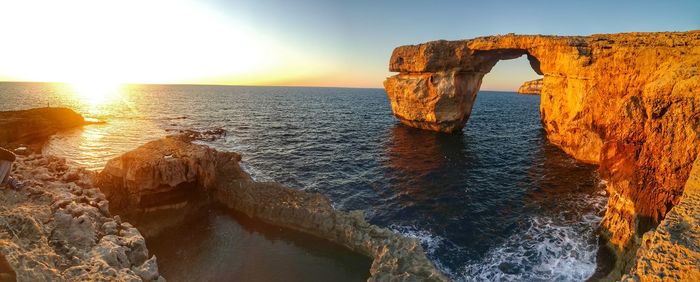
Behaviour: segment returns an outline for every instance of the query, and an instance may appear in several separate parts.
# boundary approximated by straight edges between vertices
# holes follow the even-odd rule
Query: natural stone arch
[[[498,60],[526,53],[535,71],[544,76],[540,102],[540,116],[549,141],[579,160],[600,165],[599,174],[607,181],[608,205],[602,224],[603,234],[618,255],[615,275],[630,268],[642,235],[660,222],[680,199],[691,169],[700,149],[700,47],[700,31],[670,33],[630,33],[584,36],[509,35],[484,37],[460,41],[434,41],[418,45],[402,46],[395,49],[390,60],[390,71],[400,73],[385,80],[384,84],[395,116],[406,125],[434,131],[455,132],[465,125],[483,77]]]
[[[438,41],[429,43],[424,47],[419,47],[417,51],[430,52],[436,52],[440,55],[428,55],[444,58],[452,57],[459,61],[453,62],[439,62],[453,66],[441,70],[436,66],[427,66],[422,70],[411,69],[409,64],[415,62],[412,56],[413,49],[405,50],[398,48],[392,57],[391,62],[392,70],[409,70],[386,80],[385,85],[390,98],[393,112],[402,123],[419,128],[450,133],[463,129],[471,113],[472,107],[484,77],[501,60],[510,60],[526,55],[534,71],[541,75],[540,61],[525,49],[509,48],[486,50],[465,50],[448,41]],[[433,68],[433,71],[425,71]]]

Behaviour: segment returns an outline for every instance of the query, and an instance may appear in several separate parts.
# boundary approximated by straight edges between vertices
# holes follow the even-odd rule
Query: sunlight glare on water
[[[291,187],[324,194],[341,210],[364,210],[368,221],[420,240],[432,261],[454,280],[581,281],[596,271],[597,229],[606,198],[599,195],[595,167],[577,162],[548,141],[542,128],[538,109],[540,97],[480,91],[468,123],[462,134],[440,134],[402,126],[394,118],[385,92],[381,89],[160,85],[131,86],[124,88],[116,99],[85,99],[71,89],[47,88],[45,84],[0,84],[0,98],[12,101],[10,109],[23,109],[46,105],[70,107],[88,117],[105,120],[106,124],[86,126],[56,135],[47,146],[47,152],[65,157],[71,162],[98,170],[113,157],[177,130],[225,128],[226,137],[205,144],[220,150],[241,152],[244,167],[259,181],[275,181]]]
[[[70,87],[72,88],[74,95],[77,95],[80,99],[93,107],[97,107],[110,104],[123,98],[122,91],[122,84],[99,81],[85,81],[83,82],[70,83]]]
[[[69,107],[79,112],[89,121],[99,123],[70,130],[64,134],[59,134],[52,137],[51,142],[47,143],[44,149],[46,152],[69,157],[69,162],[94,170],[100,170],[108,160],[124,152],[131,150],[144,143],[164,136],[165,132],[161,126],[146,118],[147,114],[142,113],[132,100],[136,97],[133,93],[129,91],[129,86],[112,83],[90,83],[52,84],[50,89],[41,95],[33,95],[34,101],[20,101],[27,103],[39,104],[37,106]],[[28,84],[24,87],[32,91],[32,84]],[[47,102],[38,102],[43,100]]]

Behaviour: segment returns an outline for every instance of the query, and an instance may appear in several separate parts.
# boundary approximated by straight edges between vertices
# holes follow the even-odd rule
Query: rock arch
[[[683,32],[630,33],[584,36],[509,35],[484,37],[459,41],[437,41],[395,48],[390,61],[390,71],[400,73],[387,78],[384,83],[394,115],[404,124],[419,128],[450,133],[460,130],[466,123],[483,77],[500,60],[527,55],[534,70],[544,76],[540,105],[541,119],[549,141],[581,161],[598,164],[600,174],[607,182],[608,206],[602,225],[605,237],[618,254],[617,272],[631,269],[635,251],[641,242],[641,235],[657,225],[680,199],[691,169],[700,149],[700,31]],[[696,209],[694,216],[700,218]]]

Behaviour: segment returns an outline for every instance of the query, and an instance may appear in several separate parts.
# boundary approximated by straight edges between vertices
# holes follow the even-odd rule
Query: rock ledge
[[[177,209],[192,203],[192,198],[180,195],[206,195],[206,202],[219,203],[229,208],[270,224],[297,230],[339,244],[373,259],[370,281],[414,280],[419,281],[449,281],[446,277],[434,267],[417,240],[404,237],[389,230],[367,223],[361,211],[345,212],[335,210],[326,196],[286,187],[280,184],[255,182],[239,167],[240,155],[229,152],[220,152],[206,146],[190,143],[191,139],[178,135],[151,142],[108,162],[105,168],[98,177],[100,185],[115,211],[136,216],[148,216],[149,210],[168,209]],[[160,199],[170,199],[173,201],[151,201],[155,194]]]

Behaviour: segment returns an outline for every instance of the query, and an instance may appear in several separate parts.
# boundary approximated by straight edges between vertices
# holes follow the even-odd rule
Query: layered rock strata
[[[205,146],[191,143],[190,137],[178,135],[151,142],[108,162],[105,169],[98,175],[100,186],[110,202],[110,208],[120,212],[132,210],[142,214],[153,210],[175,208],[189,205],[188,198],[180,195],[204,194],[209,202],[221,204],[267,223],[303,232],[339,244],[373,259],[370,281],[392,281],[399,280],[422,281],[448,281],[446,277],[432,265],[419,242],[367,223],[361,211],[343,212],[335,210],[325,196],[286,187],[277,183],[261,183],[255,181],[239,167],[240,155],[230,152],[220,152]]]
[[[93,184],[94,174],[88,171],[67,166],[64,160],[50,156],[32,155],[18,157],[13,175],[24,182],[24,188],[18,191],[9,189],[0,189],[0,251],[16,277],[5,277],[22,281],[165,281],[159,274],[156,258],[149,255],[144,239],[136,228],[110,213],[106,197]]]
[[[619,275],[633,266],[636,247],[641,243],[641,236],[659,223],[673,207],[681,201],[684,186],[700,147],[700,31],[685,32],[633,33],[574,36],[513,35],[483,37],[460,41],[437,41],[395,48],[390,61],[390,70],[400,74],[387,78],[384,84],[395,116],[404,124],[425,129],[446,132],[458,131],[465,125],[483,77],[500,60],[526,56],[535,72],[544,76],[540,104],[541,119],[549,141],[579,160],[600,165],[600,174],[606,181],[609,194],[608,207],[602,223],[603,233],[618,255],[617,266],[614,275]]]
[[[543,79],[537,79],[535,80],[527,81],[525,82],[518,88],[517,92],[521,94],[538,95],[542,92],[541,91],[543,84]]]

